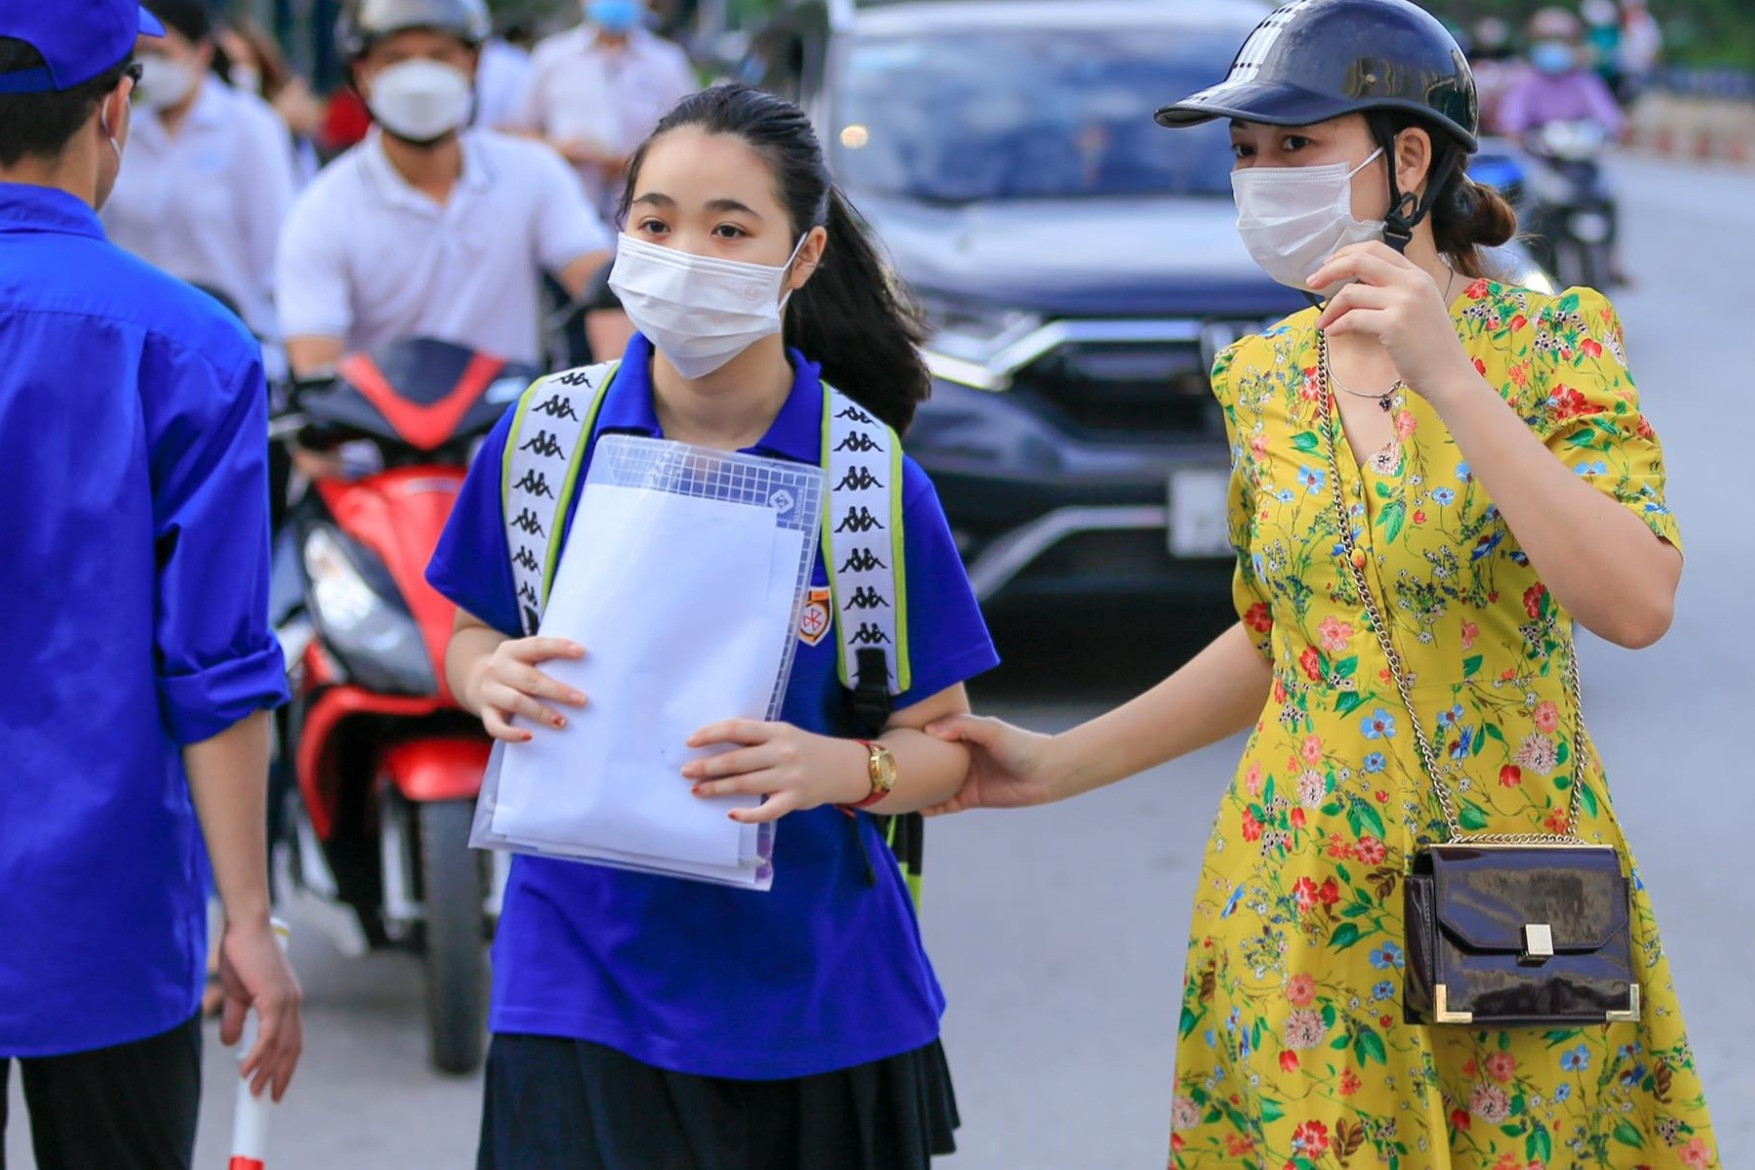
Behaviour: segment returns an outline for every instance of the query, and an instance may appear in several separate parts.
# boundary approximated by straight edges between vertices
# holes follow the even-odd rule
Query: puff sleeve
[[[1661,442],[1641,409],[1639,394],[1627,365],[1622,325],[1611,303],[1598,292],[1573,288],[1546,305],[1534,318],[1531,364],[1537,379],[1530,420],[1549,449],[1577,474],[1639,516],[1658,537],[1680,548],[1679,527],[1665,500],[1666,476]]]

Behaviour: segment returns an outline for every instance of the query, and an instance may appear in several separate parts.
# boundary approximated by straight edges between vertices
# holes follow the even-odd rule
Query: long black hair
[[[822,146],[806,114],[794,104],[745,84],[722,84],[691,95],[676,105],[632,156],[618,215],[625,224],[642,165],[653,142],[683,127],[738,138],[768,161],[781,203],[787,208],[794,241],[815,227],[825,227],[828,239],[822,263],[807,284],[788,301],[784,341],[821,365],[824,379],[901,433],[930,392],[930,377],[918,348],[927,335],[918,310],[858,223],[852,207],[831,179]]]

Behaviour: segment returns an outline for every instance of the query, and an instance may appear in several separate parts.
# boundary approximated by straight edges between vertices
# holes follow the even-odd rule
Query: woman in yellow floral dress
[[[992,720],[959,719],[934,730],[978,748],[968,784],[948,810],[1047,803],[1099,787],[1253,726],[1238,773],[1219,810],[1197,892],[1181,1011],[1170,1164],[1186,1168],[1377,1167],[1509,1170],[1718,1166],[1714,1136],[1655,923],[1588,736],[1581,760],[1573,752],[1579,712],[1565,681],[1575,622],[1622,646],[1648,646],[1668,628],[1682,563],[1677,525],[1665,505],[1661,446],[1641,411],[1614,308],[1593,290],[1550,295],[1487,280],[1481,245],[1503,244],[1515,231],[1511,209],[1467,179],[1460,164],[1474,148],[1475,96],[1465,64],[1443,27],[1405,0],[1299,0],[1271,17],[1244,47],[1228,81],[1159,114],[1167,126],[1231,118],[1241,233],[1269,274],[1327,301],[1225,351],[1213,374],[1232,446],[1230,513],[1240,622],[1176,675],[1133,703],[1058,737],[1037,736]],[[1402,881],[1414,845],[1449,837],[1398,689],[1340,551],[1336,490],[1412,683],[1413,706],[1431,742],[1455,767],[1458,816],[1466,832],[1564,833],[1576,783],[1581,838],[1616,846],[1634,879],[1633,943],[1645,1007],[1640,1023],[1494,1031],[1404,1023]]]

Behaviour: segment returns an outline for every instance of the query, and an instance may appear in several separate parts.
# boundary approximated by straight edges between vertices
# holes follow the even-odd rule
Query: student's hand
[[[546,704],[544,700],[578,709],[586,705],[586,695],[538,670],[538,664],[557,659],[580,660],[586,655],[583,647],[566,639],[538,637],[503,641],[477,665],[471,675],[470,693],[464,697],[466,704],[479,712],[485,728],[493,738],[510,742],[529,742],[534,733],[511,724],[514,716],[555,729],[566,727],[566,717]]]
[[[224,996],[220,1041],[227,1046],[238,1044],[248,1010],[255,1009],[260,1027],[255,1045],[242,1062],[241,1076],[252,1081],[251,1092],[258,1096],[271,1085],[273,1101],[280,1102],[293,1076],[302,1051],[301,988],[267,918],[247,922],[227,923],[219,950],[219,977]]]
[[[971,750],[970,767],[961,789],[949,802],[924,810],[926,816],[946,815],[981,808],[1020,808],[1048,803],[1062,798],[1056,789],[1056,770],[1051,754],[1055,737],[1027,731],[996,719],[964,715],[930,724],[927,733],[943,741],[962,744]]]
[[[732,810],[730,818],[746,825],[776,820],[788,813],[813,809],[826,804],[852,804],[866,798],[871,792],[868,750],[858,742],[805,732],[789,724],[730,719],[699,730],[686,742],[690,749],[703,749],[735,745],[734,750],[689,763],[683,770],[684,778],[694,782],[694,793],[702,798],[732,795],[759,795],[769,798],[758,808]]]

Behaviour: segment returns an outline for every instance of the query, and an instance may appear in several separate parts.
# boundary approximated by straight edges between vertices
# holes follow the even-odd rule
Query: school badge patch
[[[812,588],[800,619],[799,637],[804,644],[814,647],[820,644],[833,627],[832,594],[830,588]]]

